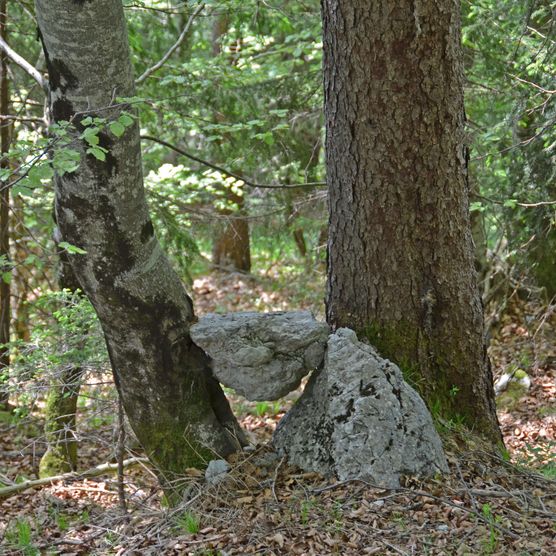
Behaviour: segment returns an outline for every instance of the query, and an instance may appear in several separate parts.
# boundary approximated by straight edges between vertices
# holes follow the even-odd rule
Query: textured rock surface
[[[214,374],[221,383],[234,389],[249,400],[272,400],[279,399],[299,386],[302,377],[322,363],[329,330],[327,323],[317,322],[310,312],[304,311],[267,313],[247,312],[230,313],[225,315],[209,314],[200,318],[198,323],[191,327],[191,338],[212,358]]]
[[[280,454],[288,453],[289,461],[308,471],[316,471],[335,475],[342,480],[359,478],[386,488],[398,487],[400,475],[428,475],[448,470],[440,439],[433,425],[431,417],[422,399],[403,379],[401,371],[391,362],[380,357],[373,348],[358,341],[356,333],[348,329],[340,329],[329,337],[324,368],[312,376],[301,398],[279,424],[274,436],[274,444]]]
[[[231,468],[228,461],[219,459],[221,460],[211,460],[208,465],[207,469],[205,471],[205,478],[208,484],[216,484],[226,479],[227,475]]]

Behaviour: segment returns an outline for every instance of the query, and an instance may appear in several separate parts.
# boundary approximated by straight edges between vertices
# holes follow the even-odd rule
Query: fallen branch
[[[276,467],[272,483],[272,493],[275,500],[278,505],[279,501],[276,492],[276,484],[280,468],[286,459],[285,455],[280,461]]]
[[[80,473],[76,472],[72,472],[40,479],[26,481],[5,487],[0,488],[0,500],[5,499],[11,496],[32,488],[38,488],[43,486],[50,485],[58,481],[73,480],[98,476],[102,475],[109,472],[114,472],[118,470],[118,463],[105,463]],[[147,463],[148,458],[135,457],[122,461],[123,467],[127,467],[138,464]]]

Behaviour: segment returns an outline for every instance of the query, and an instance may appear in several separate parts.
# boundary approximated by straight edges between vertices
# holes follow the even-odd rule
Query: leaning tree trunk
[[[208,358],[190,339],[189,328],[194,318],[192,303],[155,237],[144,194],[138,124],[134,123],[119,137],[103,126],[98,132],[99,146],[106,150],[105,160],[98,160],[82,139],[85,116],[102,117],[113,123],[124,111],[133,112],[130,105],[118,99],[135,95],[122,3],[117,0],[67,2],[62,0],[36,0],[37,16],[48,70],[51,93],[50,103],[53,120],[70,122],[75,148],[80,150],[81,164],[77,171],[56,176],[56,216],[63,240],[86,251],[84,255],[70,255],[71,264],[83,289],[95,308],[104,332],[116,384],[134,432],[157,468],[165,487],[187,467],[201,465],[218,454],[223,456],[237,449],[244,439],[222,390],[209,369]]]
[[[400,365],[423,393],[433,413],[464,422],[494,440],[501,440],[495,409],[491,374],[483,331],[483,315],[474,267],[468,203],[467,150],[464,132],[465,125],[459,1],[403,0],[394,3],[359,0],[323,0],[326,143],[330,214],[329,261],[327,292],[327,320],[335,327],[348,326],[364,334],[384,355]]]

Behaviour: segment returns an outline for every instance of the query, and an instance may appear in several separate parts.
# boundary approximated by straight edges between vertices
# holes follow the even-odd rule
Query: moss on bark
[[[462,397],[462,392],[469,392],[466,383],[469,379],[466,375],[454,372],[458,367],[459,346],[450,346],[445,342],[441,345],[434,345],[432,339],[424,335],[422,329],[405,319],[396,324],[389,323],[381,326],[375,323],[368,326],[362,331],[362,335],[374,346],[381,355],[393,361],[401,370],[407,383],[417,391],[425,401],[435,421],[447,422],[472,428],[476,425],[477,417],[471,404],[466,404]]]
[[[61,374],[51,385],[45,409],[45,434],[48,445],[47,451],[41,459],[39,467],[39,474],[41,478],[55,475],[75,470],[77,463],[77,442],[75,436],[77,403],[81,381],[81,369],[73,367]]]

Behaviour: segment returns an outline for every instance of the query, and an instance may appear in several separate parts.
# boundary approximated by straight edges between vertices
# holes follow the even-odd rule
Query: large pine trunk
[[[156,239],[148,211],[143,186],[138,124],[133,124],[119,139],[106,128],[99,132],[100,146],[107,149],[106,160],[102,161],[85,152],[87,147],[80,135],[84,128],[83,119],[88,116],[116,119],[123,110],[132,111],[132,107],[115,99],[135,94],[122,4],[117,0],[76,1],[36,0],[37,16],[48,69],[51,92],[50,104],[54,122],[69,121],[75,147],[81,152],[81,164],[77,171],[56,177],[56,218],[63,240],[86,251],[85,255],[71,254],[71,264],[84,291],[94,305],[104,332],[117,386],[134,432],[159,470],[166,486],[187,467],[201,465],[216,454],[223,456],[237,449],[242,441],[242,434],[219,385],[210,372],[207,357],[190,339],[189,328],[194,318],[192,303]]]
[[[365,0],[323,0],[326,142],[330,213],[327,318],[332,327],[349,326],[362,333],[386,356],[398,364],[426,398],[433,413],[464,422],[494,440],[501,440],[495,409],[491,374],[483,331],[483,314],[474,267],[468,203],[467,153],[463,99],[459,0],[400,0],[396,2],[369,2]]]

